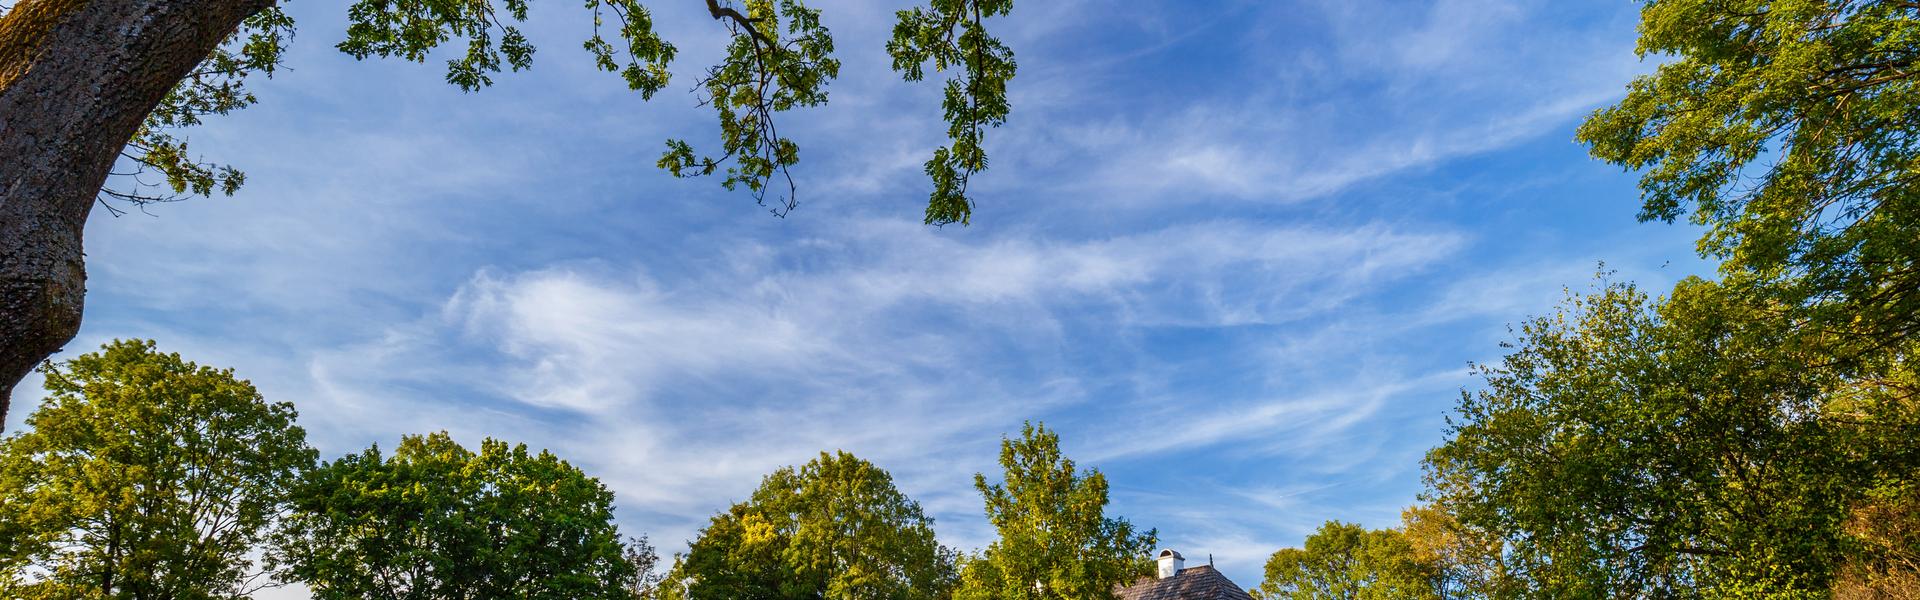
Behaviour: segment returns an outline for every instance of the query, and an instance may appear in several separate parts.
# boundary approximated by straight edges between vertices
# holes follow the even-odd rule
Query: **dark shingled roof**
[[[1247,593],[1210,565],[1183,568],[1173,577],[1162,579],[1143,577],[1132,585],[1117,589],[1116,593],[1121,600],[1253,600]]]

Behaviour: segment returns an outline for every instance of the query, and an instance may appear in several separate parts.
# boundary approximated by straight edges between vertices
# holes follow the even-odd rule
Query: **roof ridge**
[[[1196,565],[1183,568],[1174,576],[1165,578],[1141,577],[1131,585],[1116,586],[1116,594],[1123,600],[1252,600],[1251,596],[1212,565]]]

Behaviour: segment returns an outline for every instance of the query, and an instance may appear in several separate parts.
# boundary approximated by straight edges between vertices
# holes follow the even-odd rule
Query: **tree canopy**
[[[1715,283],[1695,279],[1681,283],[1670,297],[1656,303],[1628,284],[1609,284],[1573,299],[1557,314],[1526,322],[1511,353],[1498,364],[1475,367],[1486,388],[1464,395],[1448,441],[1428,455],[1429,480],[1438,503],[1466,526],[1499,536],[1505,570],[1534,593],[1562,596],[1618,595],[1687,596],[1819,595],[1832,588],[1834,574],[1862,548],[1845,526],[1852,513],[1876,497],[1911,495],[1920,449],[1920,413],[1912,404],[1917,382],[1909,371],[1894,368],[1873,379],[1845,379],[1828,370],[1807,368],[1824,358],[1820,348]]]
[[[650,547],[634,547],[642,556],[629,557],[612,518],[612,493],[596,480],[548,452],[530,453],[525,446],[485,439],[476,453],[459,445],[444,433],[404,437],[391,456],[383,456],[377,446],[324,464],[304,474],[292,494],[291,508],[284,527],[275,534],[269,558],[284,579],[304,583],[320,599],[376,598],[427,599],[501,598],[630,599],[635,586],[646,584],[636,573]]]
[[[1079,471],[1060,449],[1058,435],[1042,425],[1026,423],[1018,439],[1003,439],[999,461],[1004,471],[1002,482],[990,484],[983,474],[975,475],[975,486],[985,499],[986,514],[999,538],[966,563],[955,598],[966,600],[1079,600],[1112,597],[1115,588],[1152,572],[1149,556],[1156,541],[1156,531],[1138,532],[1126,519],[1105,516],[1109,486],[1099,470]]]
[[[15,598],[246,598],[264,582],[249,556],[283,509],[296,472],[315,460],[290,404],[265,402],[251,384],[228,371],[201,366],[156,349],[151,341],[114,341],[96,352],[42,367],[48,393],[45,404],[28,418],[29,429],[0,441],[0,595]]]
[[[950,594],[955,574],[954,553],[936,543],[931,521],[917,503],[897,490],[887,472],[845,451],[822,455],[799,468],[785,467],[767,476],[751,498],[713,517],[666,578],[660,596],[667,599],[720,600],[740,598],[779,599],[889,600],[944,599]]]
[[[1774,300],[1800,323],[1847,336],[1854,345],[1871,348],[1910,337],[1920,325],[1920,171],[1920,90],[1913,63],[1920,55],[1920,4],[1891,0],[1649,0],[1642,11],[1638,53],[1663,59],[1654,73],[1635,79],[1621,103],[1596,112],[1577,133],[1596,157],[1642,172],[1643,219],[1672,221],[1686,214],[1708,229],[1698,246],[1703,255],[1720,260],[1729,284]]]
[[[1912,358],[1920,317],[1920,196],[1916,196],[1920,99],[1912,68],[1920,35],[1920,4],[1878,0],[1649,0],[1643,6],[1638,53],[1662,60],[1653,73],[1636,79],[1621,102],[1593,113],[1577,134],[1596,157],[1640,172],[1641,219],[1673,221],[1685,215],[1706,229],[1697,251],[1720,264],[1721,281],[1684,280],[1665,298],[1651,299],[1628,284],[1607,284],[1522,327],[1509,355],[1496,365],[1476,366],[1486,387],[1463,396],[1447,442],[1427,457],[1432,504],[1419,515],[1439,540],[1449,540],[1465,588],[1487,595],[1750,597],[1864,593],[1913,580],[1915,480],[1920,473],[1920,405]]]
[[[1306,539],[1302,548],[1285,548],[1274,553],[1266,563],[1264,581],[1250,593],[1262,600],[1402,600],[1439,599],[1436,584],[1438,569],[1435,563],[1420,561],[1405,533],[1394,529],[1369,530],[1359,525],[1329,521]]]

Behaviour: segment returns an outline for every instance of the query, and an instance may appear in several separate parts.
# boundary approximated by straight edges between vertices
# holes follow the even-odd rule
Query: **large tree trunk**
[[[132,134],[161,99],[250,15],[271,5],[274,0],[22,0],[0,19],[0,429],[4,424],[12,389],[33,368],[70,341],[80,326],[85,280],[82,230],[101,186]]]

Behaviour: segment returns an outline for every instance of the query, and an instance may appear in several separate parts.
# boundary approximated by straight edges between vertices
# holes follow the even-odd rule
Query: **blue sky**
[[[1592,160],[1571,140],[1575,125],[1649,67],[1632,54],[1638,3],[1622,1],[1022,2],[995,26],[1019,57],[1011,120],[988,139],[994,168],[974,179],[979,204],[972,227],[920,225],[927,187],[919,165],[941,140],[937,85],[900,83],[881,51],[897,1],[820,2],[845,64],[827,107],[788,114],[781,128],[801,145],[800,210],[781,220],[712,181],[672,179],[652,165],[670,136],[712,147],[717,128],[688,88],[718,51],[720,29],[697,2],[653,3],[663,32],[683,49],[672,87],[646,103],[577,50],[588,19],[573,5],[534,7],[535,68],[473,95],[444,84],[437,64],[353,60],[332,49],[345,25],[337,4],[291,2],[300,26],[286,71],[255,86],[261,104],[190,131],[193,150],[248,171],[239,196],[167,205],[117,218],[97,210],[88,230],[90,285],[86,322],[69,355],[116,337],[152,338],[200,363],[234,367],[272,399],[296,403],[313,442],[329,458],[410,433],[446,430],[470,445],[486,435],[555,450],[616,490],[622,527],[676,551],[711,514],[748,495],[764,473],[839,447],[882,465],[935,516],[945,543],[972,550],[991,540],[970,475],[995,472],[998,439],[1031,418],[1058,429],[1070,456],[1110,477],[1114,513],[1160,531],[1164,543],[1252,588],[1265,558],[1331,518],[1389,527],[1421,489],[1419,457],[1437,442],[1472,361],[1497,360],[1507,325],[1550,309],[1568,287],[1585,288],[1600,262],[1655,290],[1702,271],[1689,227],[1638,223],[1633,175]],[[31,379],[16,400],[10,431],[37,399]]]

